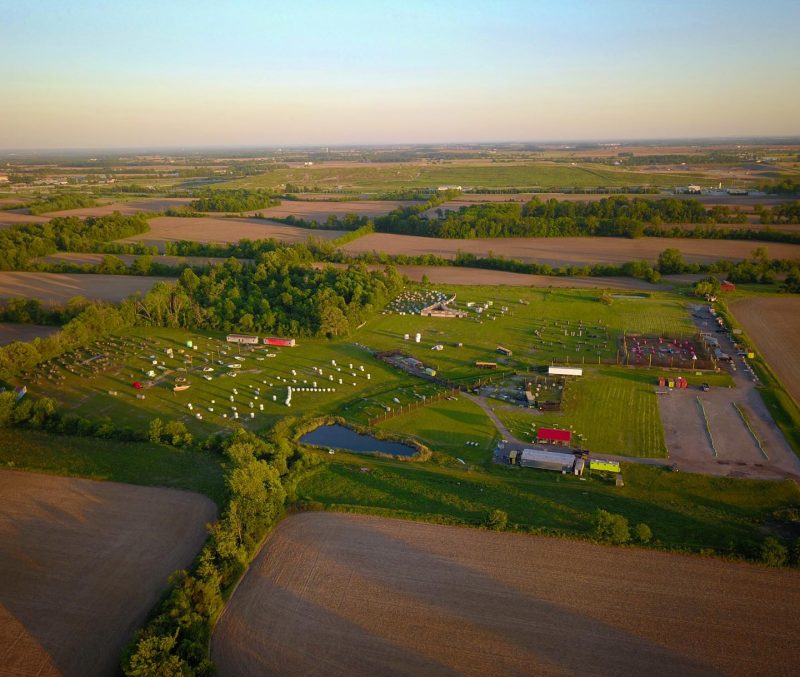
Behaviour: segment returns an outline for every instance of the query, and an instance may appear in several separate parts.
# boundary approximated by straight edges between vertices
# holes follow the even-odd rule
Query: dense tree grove
[[[238,212],[255,210],[279,205],[280,201],[267,191],[259,190],[237,189],[239,190],[226,190],[206,191],[190,204],[191,208],[199,212]]]
[[[44,199],[36,201],[27,205],[30,214],[37,215],[50,212],[96,206],[97,202],[93,197],[79,193],[60,193]]]
[[[57,217],[46,223],[20,225],[0,231],[0,269],[4,270],[25,268],[32,258],[49,255],[57,251],[87,252],[95,251],[108,241],[143,233],[150,229],[145,215],[124,216],[116,212],[110,215],[83,219],[75,217]]]
[[[800,201],[796,200],[792,202],[776,205],[771,208],[758,208],[761,224],[796,224],[800,223]]]

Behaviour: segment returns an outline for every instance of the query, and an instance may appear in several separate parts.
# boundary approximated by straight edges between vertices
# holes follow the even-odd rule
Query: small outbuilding
[[[566,446],[570,444],[572,435],[571,431],[567,430],[548,428],[540,428],[537,433],[537,439],[540,443],[566,445]]]
[[[582,368],[572,367],[565,367],[550,366],[548,369],[548,375],[553,376],[582,376],[583,372]]]
[[[575,464],[575,456],[570,453],[553,452],[540,449],[524,449],[519,456],[519,466],[551,470],[559,472],[572,472]]]

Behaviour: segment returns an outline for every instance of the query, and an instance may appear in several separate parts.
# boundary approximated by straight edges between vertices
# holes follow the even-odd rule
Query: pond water
[[[359,453],[378,452],[403,456],[411,456],[416,453],[416,449],[408,445],[388,440],[381,440],[369,435],[360,434],[340,424],[322,426],[303,435],[299,441],[304,444],[328,447]]]

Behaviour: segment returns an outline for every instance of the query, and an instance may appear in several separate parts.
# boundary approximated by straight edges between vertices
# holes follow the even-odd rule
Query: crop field
[[[206,538],[205,524],[216,517],[216,508],[209,499],[190,492],[50,476],[2,470],[0,482],[0,672],[17,676],[115,674],[119,654],[167,585],[167,577],[176,569],[189,565]]]
[[[718,673],[789,674],[793,671],[792,651],[800,629],[796,608],[800,601],[800,578],[791,572],[664,553],[609,548],[585,543],[359,516],[313,513],[289,517],[274,530],[231,600],[214,633],[211,651],[222,675],[305,674],[323,669],[329,675],[386,674],[401,670],[410,674],[502,674],[506,675],[623,674],[705,675]]]
[[[796,403],[800,403],[800,345],[797,340],[800,335],[800,297],[752,297],[746,299],[738,300],[731,304],[731,310],[749,336]]]
[[[256,218],[190,217],[156,217],[149,221],[151,231],[120,240],[118,242],[142,242],[148,245],[156,245],[163,251],[164,243],[184,240],[205,243],[235,243],[242,239],[252,240],[273,238],[286,243],[306,242],[310,237],[326,240],[333,239],[342,235],[343,231],[305,229],[271,222]]]
[[[4,271],[0,273],[0,299],[13,298],[33,298],[52,305],[63,305],[70,299],[78,296],[93,300],[100,300],[118,302],[133,294],[148,292],[156,283],[164,281],[175,282],[172,278],[120,275],[68,274]]]
[[[398,208],[416,204],[411,201],[368,201],[364,200],[342,201],[331,201],[317,200],[301,201],[283,200],[279,206],[256,210],[268,218],[284,218],[290,216],[310,221],[323,222],[331,215],[341,217],[347,214],[353,214],[363,217],[372,217],[384,215]]]
[[[666,457],[667,453],[654,384],[655,372],[614,368],[586,369],[584,376],[572,380],[565,386],[561,412],[545,412],[540,414],[526,409],[513,410],[502,406],[495,407],[495,412],[518,439],[535,441],[537,429],[541,427],[555,427],[572,430],[578,445],[593,452],[642,457]]]
[[[29,215],[20,211],[0,211],[0,229],[10,227],[21,224],[34,223],[44,223],[50,220],[50,217],[38,215],[37,216]]]
[[[451,379],[488,374],[474,367],[475,361],[494,361],[502,367],[521,369],[548,364],[555,360],[561,363],[596,364],[598,360],[615,360],[619,336],[625,331],[662,335],[693,335],[694,330],[683,302],[665,295],[654,294],[646,298],[622,294],[610,305],[601,304],[597,291],[527,289],[506,287],[442,287],[436,288],[457,294],[455,307],[467,310],[467,318],[439,318],[416,315],[384,314],[368,322],[359,334],[359,341],[380,351],[403,350],[432,367]],[[494,303],[480,315],[466,304],[481,304]],[[496,352],[499,344],[513,351],[512,357],[505,357]],[[417,332],[423,336],[419,345],[412,339]],[[435,345],[442,345],[442,350],[431,350]],[[502,314],[503,305],[509,310]],[[410,340],[403,339],[409,333]]]
[[[24,342],[48,336],[60,329],[60,327],[0,322],[0,347],[16,341],[20,341]]]
[[[492,255],[555,266],[606,264],[619,264],[634,260],[645,260],[654,264],[660,253],[669,247],[681,251],[686,261],[696,263],[711,263],[720,259],[741,260],[749,258],[753,250],[762,244],[750,241],[686,239],[670,238],[642,238],[636,239],[600,237],[448,239],[381,233],[372,233],[343,245],[343,251],[353,254],[368,252],[384,253],[390,255],[434,255],[453,260],[459,251],[480,256]],[[768,243],[766,247],[771,258],[792,259],[800,257],[800,244]]]
[[[486,269],[448,266],[396,265],[398,272],[412,281],[420,283],[425,275],[429,283],[445,285],[502,286],[608,289],[636,290],[649,291],[667,290],[671,287],[666,284],[653,284],[646,281],[628,277],[569,277],[534,275]],[[367,267],[373,270],[381,270],[386,266],[371,264]],[[60,255],[54,255],[46,259],[54,258]]]
[[[96,217],[109,215],[117,211],[124,215],[130,215],[142,212],[159,212],[168,209],[186,205],[191,202],[192,198],[155,198],[144,200],[139,199],[121,202],[113,202],[96,206],[57,211],[46,214],[47,217],[66,216],[72,216],[83,218],[91,216]]]
[[[302,339],[296,348],[263,348],[251,351],[224,342],[224,337],[182,330],[141,328],[93,344],[84,350],[63,356],[19,377],[15,382],[27,384],[32,393],[53,397],[65,410],[95,420],[105,418],[143,431],[154,417],[182,420],[193,432],[209,434],[238,422],[257,431],[285,415],[338,414],[360,423],[398,404],[409,404],[438,390],[431,384],[392,370],[352,343]],[[289,386],[293,391],[290,408],[285,405]],[[188,350],[185,343],[191,339],[198,350]],[[177,393],[172,387],[191,386]]]
[[[697,182],[703,185],[713,185],[713,181],[697,173],[631,171],[589,164],[569,165],[545,162],[512,163],[460,162],[443,164],[416,163],[412,164],[374,164],[342,163],[274,170],[226,183],[224,188],[263,188],[281,191],[287,183],[322,192],[335,189],[374,191],[411,188],[435,188],[442,185],[460,185],[465,188],[531,187],[553,188],[562,187],[619,187],[648,185],[673,186]]]

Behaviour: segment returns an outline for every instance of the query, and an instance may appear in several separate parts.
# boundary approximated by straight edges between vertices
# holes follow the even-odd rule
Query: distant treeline
[[[199,212],[235,212],[250,211],[279,205],[280,201],[267,191],[261,190],[237,189],[239,190],[224,190],[206,191],[189,204],[191,208]]]
[[[25,269],[32,258],[52,254],[57,251],[88,252],[95,251],[111,240],[128,237],[146,232],[150,229],[146,216],[142,214],[123,216],[118,213],[105,216],[82,219],[75,217],[57,217],[46,223],[20,225],[0,231],[0,270]]]
[[[89,207],[97,206],[97,201],[91,196],[79,193],[60,193],[50,197],[30,203],[26,206],[31,215],[37,215],[57,211]]]

